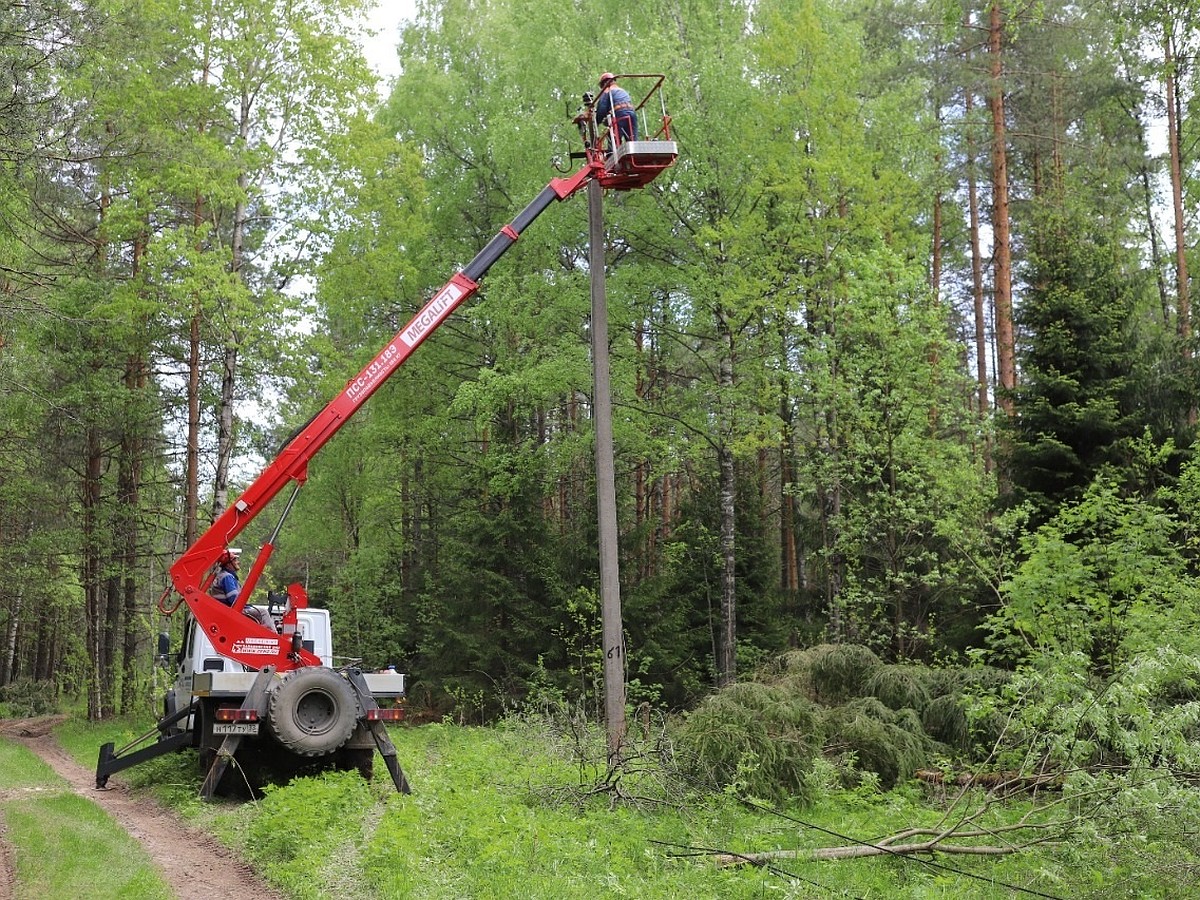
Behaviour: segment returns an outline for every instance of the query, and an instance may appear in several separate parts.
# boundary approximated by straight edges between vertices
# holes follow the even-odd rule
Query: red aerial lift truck
[[[97,788],[104,788],[111,774],[174,750],[196,747],[206,774],[200,794],[209,799],[228,776],[230,761],[239,761],[238,771],[254,769],[251,757],[291,772],[324,765],[355,767],[369,776],[375,747],[381,754],[398,792],[410,791],[384,723],[401,719],[405,675],[393,672],[365,673],[356,667],[332,668],[332,640],[327,611],[310,609],[302,584],[290,584],[284,593],[267,595],[273,629],[244,614],[315,455],[449,315],[477,291],[480,279],[552,202],[569,198],[593,181],[610,190],[641,189],[674,163],[678,153],[661,91],[664,75],[631,74],[616,79],[646,86],[635,108],[642,123],[639,133],[648,134],[649,100],[657,98],[661,119],[647,140],[623,140],[618,131],[595,120],[594,95],[586,92],[575,121],[584,147],[570,156],[583,164],[569,177],[554,179],[459,272],[455,274],[340,392],[296,433],[238,499],[170,567],[171,583],[158,603],[164,616],[187,604],[184,644],[177,656],[177,679],[164,699],[164,714],[152,731],[118,751],[111,742],[101,747],[96,774]],[[290,484],[293,489],[271,534],[258,553],[232,607],[207,593],[218,563],[241,532]],[[165,660],[168,648],[160,641],[160,658]]]

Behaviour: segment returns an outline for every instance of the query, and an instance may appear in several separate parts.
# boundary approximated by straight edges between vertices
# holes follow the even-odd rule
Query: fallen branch
[[[986,788],[1004,792],[1044,789],[1061,789],[1063,785],[1063,777],[1059,774],[1026,774],[1014,771],[948,774],[939,770],[923,770],[915,771],[914,777],[924,783],[938,785],[951,785],[970,788]]]
[[[872,841],[858,841],[849,845],[822,848],[778,849],[747,853],[734,853],[723,850],[707,852],[719,866],[753,865],[767,866],[776,861],[786,859],[812,861],[851,859],[884,856],[910,856],[924,854],[999,856],[1016,853],[1035,845],[1060,843],[1078,820],[1073,816],[1047,821],[1033,821],[1033,816],[1044,814],[1048,808],[1059,805],[1061,799],[1049,805],[1029,810],[1016,822],[991,826],[980,824],[981,819],[994,803],[989,799],[972,809],[955,811],[968,792],[966,787],[936,825],[911,827]]]
[[[745,864],[762,866],[779,860],[827,861],[890,855],[906,855],[931,853],[1001,856],[1018,852],[1036,843],[1056,843],[1052,841],[1032,841],[1019,845],[959,845],[947,843],[940,836],[926,841],[907,844],[875,844],[790,850],[774,850],[748,854],[718,853],[713,856],[718,866],[726,867]]]

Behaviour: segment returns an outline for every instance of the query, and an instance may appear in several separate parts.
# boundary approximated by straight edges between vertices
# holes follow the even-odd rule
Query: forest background
[[[601,70],[662,73],[681,160],[648,189],[605,198],[624,619],[631,701],[683,709],[779,652],[827,642],[865,645],[884,661],[1057,667],[1106,679],[1166,654],[1198,684],[1197,375],[1188,272],[1195,264],[1200,88],[1194,3],[1015,3],[656,0],[634,4],[529,0],[427,0],[400,32],[398,76],[381,93],[354,37],[364,0],[43,0],[0,9],[0,688],[32,683],[87,700],[94,719],[151,703],[153,647],[167,567],[298,425],[323,406],[425,301],[568,162],[574,110]],[[314,602],[335,611],[340,654],[409,671],[417,703],[485,718],[510,700],[541,692],[594,703],[601,663],[591,422],[586,214],[580,200],[551,208],[487,277],[476,302],[449,321],[317,458],[267,574],[273,585],[302,580]],[[245,536],[251,551],[274,522],[270,511]]]

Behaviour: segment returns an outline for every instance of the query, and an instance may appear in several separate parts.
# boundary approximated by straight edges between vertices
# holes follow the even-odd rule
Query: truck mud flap
[[[404,794],[411,794],[411,789],[399,764],[396,750],[387,733],[385,724],[377,720],[368,720],[366,723],[398,792]],[[364,715],[370,710],[379,708],[361,672],[356,669],[349,669],[346,673],[349,683],[354,689]]]

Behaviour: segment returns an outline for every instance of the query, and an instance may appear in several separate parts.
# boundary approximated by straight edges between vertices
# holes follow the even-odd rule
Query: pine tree
[[[1107,233],[1093,226],[1088,217],[1065,208],[1045,211],[1037,227],[1037,250],[1031,266],[1031,286],[1019,318],[1025,337],[1021,350],[1023,384],[1017,392],[1016,415],[1012,421],[1011,472],[1018,499],[1028,499],[1046,516],[1059,504],[1076,498],[1105,463],[1119,463],[1122,441],[1140,434],[1146,422],[1138,403],[1135,374],[1141,349],[1136,325],[1141,308],[1137,280],[1129,278],[1128,258]]]

